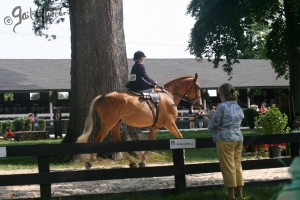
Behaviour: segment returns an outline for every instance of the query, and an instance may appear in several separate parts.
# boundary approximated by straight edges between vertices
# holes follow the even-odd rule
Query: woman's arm
[[[219,105],[216,110],[211,119],[209,122],[208,126],[208,130],[213,130],[221,126],[221,121],[223,114],[222,107],[223,106]]]

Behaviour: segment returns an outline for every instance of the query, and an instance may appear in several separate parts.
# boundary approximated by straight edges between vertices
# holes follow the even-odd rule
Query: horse
[[[176,123],[175,124],[178,114],[177,107],[182,98],[184,99],[192,104],[198,103],[202,104],[201,97],[201,92],[197,72],[194,76],[187,76],[178,78],[168,82],[162,87],[154,89],[156,92],[160,94],[159,111],[157,118],[156,123],[153,123],[153,110],[150,106],[155,107],[130,91],[115,91],[95,97],[92,101],[89,107],[89,111],[85,122],[85,126],[81,136],[77,137],[77,143],[87,143],[93,128],[93,120],[92,116],[94,111],[96,111],[100,119],[100,129],[94,139],[94,142],[102,142],[111,129],[113,141],[121,141],[120,128],[120,122],[136,128],[150,127],[150,132],[148,138],[150,141],[155,139],[159,129],[163,127],[167,129],[177,138],[184,138],[178,129]],[[127,152],[123,153],[130,162],[129,167],[137,167],[137,164],[132,160]],[[145,166],[145,159],[147,154],[147,150],[142,156],[142,160],[139,164],[139,168]]]

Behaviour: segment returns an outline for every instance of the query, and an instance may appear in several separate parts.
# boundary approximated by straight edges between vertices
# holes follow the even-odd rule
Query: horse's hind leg
[[[102,125],[100,130],[98,132],[95,138],[94,139],[95,144],[97,142],[99,143],[103,141],[109,132],[110,128],[111,127],[104,126]],[[90,162],[87,162],[85,163],[86,169],[90,169],[92,167],[92,163],[91,162],[95,161],[97,156],[97,153],[92,153],[91,156]]]
[[[155,139],[157,135],[158,129],[155,129],[151,127],[150,130],[149,137],[148,135],[148,140],[153,140]],[[142,159],[140,163],[139,162],[139,167],[145,167],[145,160],[148,153],[148,151],[145,151],[142,156]]]
[[[97,141],[98,143],[103,142],[103,141],[109,132],[111,128],[112,127],[107,125],[101,124],[101,127],[96,136],[94,139],[95,144]],[[91,157],[91,161],[95,161],[97,157],[97,153],[92,153]],[[91,168],[92,164],[88,162],[86,164],[86,169]],[[87,167],[88,166],[90,167]]]
[[[117,123],[112,129],[112,133],[113,141],[117,141],[115,142],[121,141],[120,127],[120,123]],[[128,152],[123,152],[123,154],[130,163],[130,165],[129,163],[130,168],[136,168],[137,166],[137,164],[132,160],[130,154],[129,156]]]

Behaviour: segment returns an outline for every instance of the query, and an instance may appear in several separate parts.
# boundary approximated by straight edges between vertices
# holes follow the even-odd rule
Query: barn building
[[[56,100],[55,105],[61,108],[64,116],[68,115],[70,103],[68,96],[71,87],[70,80],[70,74],[71,60],[67,59],[0,59],[0,120],[6,118],[19,116],[23,116],[30,112],[36,112],[41,116],[52,118],[53,100]],[[216,89],[222,84],[226,82],[230,83],[239,91],[239,104],[244,108],[248,107],[253,103],[260,105],[261,101],[266,99],[269,103],[273,103],[277,97],[289,91],[289,81],[282,78],[277,79],[269,60],[261,60],[241,59],[239,64],[234,65],[231,80],[223,70],[221,66],[218,68],[213,68],[213,64],[205,60],[201,62],[194,59],[146,59],[145,65],[148,74],[161,85],[173,79],[183,76],[191,76],[198,72],[200,84],[202,89],[202,95],[205,109],[209,108],[210,105],[219,103]],[[133,63],[132,59],[128,59],[129,72]],[[188,107],[183,102],[179,108]]]

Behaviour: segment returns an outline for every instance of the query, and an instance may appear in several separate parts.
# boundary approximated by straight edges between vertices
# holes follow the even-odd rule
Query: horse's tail
[[[77,142],[75,143],[87,143],[90,135],[92,131],[93,127],[93,117],[94,105],[102,96],[103,95],[98,95],[100,96],[95,97],[91,103],[90,105],[88,114],[85,122],[85,126],[83,131],[81,135],[77,138]]]

